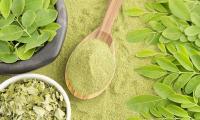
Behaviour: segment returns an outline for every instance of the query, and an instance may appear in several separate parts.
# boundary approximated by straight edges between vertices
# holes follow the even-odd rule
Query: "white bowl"
[[[34,79],[40,80],[55,87],[63,96],[67,106],[67,116],[66,120],[71,120],[71,107],[70,103],[69,98],[65,91],[62,87],[61,85],[60,85],[54,80],[50,78],[43,75],[37,74],[20,74],[22,75],[18,75],[11,78],[7,80],[1,84],[0,85],[0,90],[2,90],[8,87],[9,85],[22,80],[25,79],[31,79],[36,78]]]

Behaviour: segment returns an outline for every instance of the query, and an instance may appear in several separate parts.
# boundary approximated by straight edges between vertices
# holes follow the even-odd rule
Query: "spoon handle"
[[[112,26],[115,20],[116,19],[122,4],[123,0],[111,0],[111,2],[107,11],[102,25],[100,29],[100,31],[98,36],[102,36],[100,34],[103,33],[111,34],[112,28]]]

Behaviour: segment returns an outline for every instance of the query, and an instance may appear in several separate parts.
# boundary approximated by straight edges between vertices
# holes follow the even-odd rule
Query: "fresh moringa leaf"
[[[21,46],[20,48],[17,48],[16,53],[20,60],[26,60],[30,59],[33,55],[35,51],[35,48],[31,49],[32,50],[25,51],[25,46]]]
[[[190,14],[189,10],[187,6],[183,0],[169,0],[169,7],[172,13],[172,14],[181,19],[188,20],[189,22],[190,18]]]
[[[174,89],[177,90],[181,90],[183,87],[184,89],[184,87],[188,82],[188,80],[189,82],[194,74],[193,72],[187,72],[189,73],[185,73],[181,74],[177,80],[174,84]]]
[[[37,16],[35,21],[38,27],[45,26],[55,21],[57,17],[58,13],[56,10],[50,9],[41,9],[36,12],[36,16]]]
[[[150,21],[149,24],[152,29],[158,32],[163,32],[161,31],[165,30],[166,27],[161,23],[156,21]]]
[[[25,11],[30,10],[36,11],[42,9],[43,7],[43,1],[45,0],[25,0]]]
[[[132,17],[136,16],[140,16],[144,14],[144,10],[140,8],[136,7],[133,7],[133,8],[126,10],[124,13],[129,16],[134,16]]]
[[[159,53],[153,50],[147,49],[143,49],[145,50],[140,51],[135,55],[140,58],[151,57],[159,54]]]
[[[196,26],[191,26],[185,29],[185,34],[188,36],[194,36],[199,34],[200,32],[200,27]]]
[[[47,9],[49,6],[51,1],[49,0],[44,0],[43,3],[43,8]]]
[[[200,83],[200,75],[196,75],[198,76],[195,76],[189,81],[185,87],[185,93],[187,94],[191,94]]]
[[[10,14],[10,12],[12,5],[12,0],[1,0],[0,3],[0,11],[4,18],[7,19]]]
[[[200,21],[200,17],[199,13],[193,12],[191,14],[191,19],[194,24],[198,26],[200,26],[200,22],[198,21]]]
[[[177,28],[167,28],[163,31],[162,35],[167,38],[171,40],[178,40],[181,36],[182,35],[181,31]]]
[[[160,78],[166,75],[168,73],[162,69],[158,66],[154,65],[147,65],[149,66],[144,66],[137,69],[136,68],[136,72],[137,72],[141,75],[149,78],[156,79]]]
[[[181,107],[171,104],[166,107],[170,112],[176,116],[183,117],[188,117],[189,118],[188,112],[181,108]]]
[[[170,87],[179,76],[179,73],[172,73],[170,74],[164,78],[163,83],[169,85]]]
[[[172,101],[176,103],[187,104],[192,102],[188,99],[186,99],[188,98],[183,95],[179,94],[171,94],[171,96],[170,94],[168,98],[171,102]]]
[[[4,62],[5,63],[13,63],[17,61],[18,60],[18,56],[17,58],[16,54],[2,54],[4,55],[0,55],[0,61]]]
[[[25,7],[25,0],[13,0],[13,2],[11,10],[13,14],[17,17],[18,17],[22,14]],[[31,19],[30,18],[30,20],[31,20]]]
[[[129,32],[127,36],[127,40],[130,42],[138,42],[145,41],[146,38],[153,33],[153,31],[147,28],[145,28],[143,29],[135,30],[131,32]]]
[[[22,36],[23,32],[23,31],[19,26],[15,25],[8,25],[10,26],[3,27],[0,31],[0,40],[7,41],[13,41],[20,38]]]
[[[29,10],[25,12],[22,17],[22,22],[23,26],[27,27],[26,28],[31,26],[34,22],[36,18],[36,15],[34,11]]]
[[[3,18],[4,17],[0,18],[0,28],[2,28],[9,25],[14,22],[14,20],[15,16],[11,14],[10,14],[7,19]]]
[[[38,35],[37,39],[33,39],[28,43],[26,44],[25,48],[25,52],[26,52],[34,48],[38,47],[42,45],[46,42],[47,42],[50,36],[50,34],[46,32],[44,33],[42,33],[39,37]]]
[[[193,65],[189,58],[190,57],[185,54],[180,53],[182,52],[177,52],[173,54],[176,59],[185,69],[189,71],[193,71],[194,69],[193,70]]]
[[[159,102],[162,101],[163,101],[163,99],[157,96],[148,95],[144,95],[142,96],[137,96],[132,98],[128,103],[128,107],[133,110],[137,112],[149,112],[149,109]]]
[[[163,83],[155,83],[153,87],[155,92],[161,97],[161,98],[166,99],[171,95],[175,93],[171,87]]]
[[[200,84],[199,84],[194,91],[194,96],[198,98],[200,98]]]
[[[156,58],[156,61],[161,68],[168,71],[173,72],[177,72],[178,73],[179,71],[178,67],[169,60],[163,57],[159,57],[161,58]]]

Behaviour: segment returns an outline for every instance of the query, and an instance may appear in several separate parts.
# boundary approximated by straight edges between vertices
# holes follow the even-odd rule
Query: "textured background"
[[[148,60],[141,60],[134,57],[134,55],[136,52],[144,47],[149,47],[142,44],[131,44],[126,42],[126,37],[127,31],[139,28],[144,25],[136,18],[131,18],[124,15],[122,10],[113,28],[113,37],[116,43],[117,61],[117,70],[114,78],[110,87],[100,96],[94,99],[86,101],[82,101],[75,98],[69,94],[72,106],[72,120],[125,120],[125,119],[136,115],[135,113],[127,109],[126,102],[133,96],[141,94],[151,94],[152,90],[151,86],[153,81],[144,79],[134,72],[134,68],[148,63]],[[66,87],[64,78],[65,68],[66,63],[71,53],[79,42],[88,34],[100,25],[108,5],[109,0],[65,0],[69,16],[69,26],[67,36],[61,52],[57,59],[51,64],[47,66],[32,72],[34,73],[38,73],[46,75],[58,81],[66,90],[68,92]],[[132,6],[138,6],[143,7],[143,3],[148,0],[124,0],[122,9],[126,9]],[[2,82],[10,76],[0,76],[0,82]]]

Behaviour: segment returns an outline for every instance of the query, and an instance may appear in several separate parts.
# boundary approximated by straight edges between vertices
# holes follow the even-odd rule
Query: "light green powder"
[[[67,66],[67,76],[71,83],[73,88],[80,94],[84,96],[92,95],[100,91],[106,87],[110,82],[112,79],[114,75],[115,69],[115,63],[114,56],[111,51],[109,47],[105,42],[98,40],[87,40],[78,45],[78,46],[74,51],[69,59]]]
[[[113,32],[112,36],[116,44],[116,63],[117,67],[115,75],[110,86],[103,94],[96,98],[91,100],[84,101],[77,99],[68,92],[72,106],[72,120],[126,120],[126,118],[138,115],[127,108],[126,103],[133,96],[144,94],[152,94],[152,85],[153,81],[147,80],[136,73],[134,69],[145,64],[149,64],[149,60],[141,60],[135,57],[135,53],[139,51],[144,48],[149,47],[142,44],[133,44],[127,43],[126,39],[126,35],[128,31],[135,29],[142,28],[143,26],[142,22],[138,18],[130,17],[125,16],[122,11],[118,17],[115,23],[113,28]],[[39,70],[34,72],[46,75],[56,80],[68,91],[65,83],[65,79],[64,75],[66,67],[66,63],[68,59],[72,52],[75,48],[86,36],[97,28],[101,23],[110,0],[65,0],[68,10],[69,19],[68,24],[69,22],[67,37],[63,46],[62,51],[56,61],[49,65]],[[143,7],[145,1],[151,1],[149,0],[124,0],[123,4],[122,9],[126,9],[130,7],[136,6]],[[7,77],[0,77],[0,81],[4,81]]]

